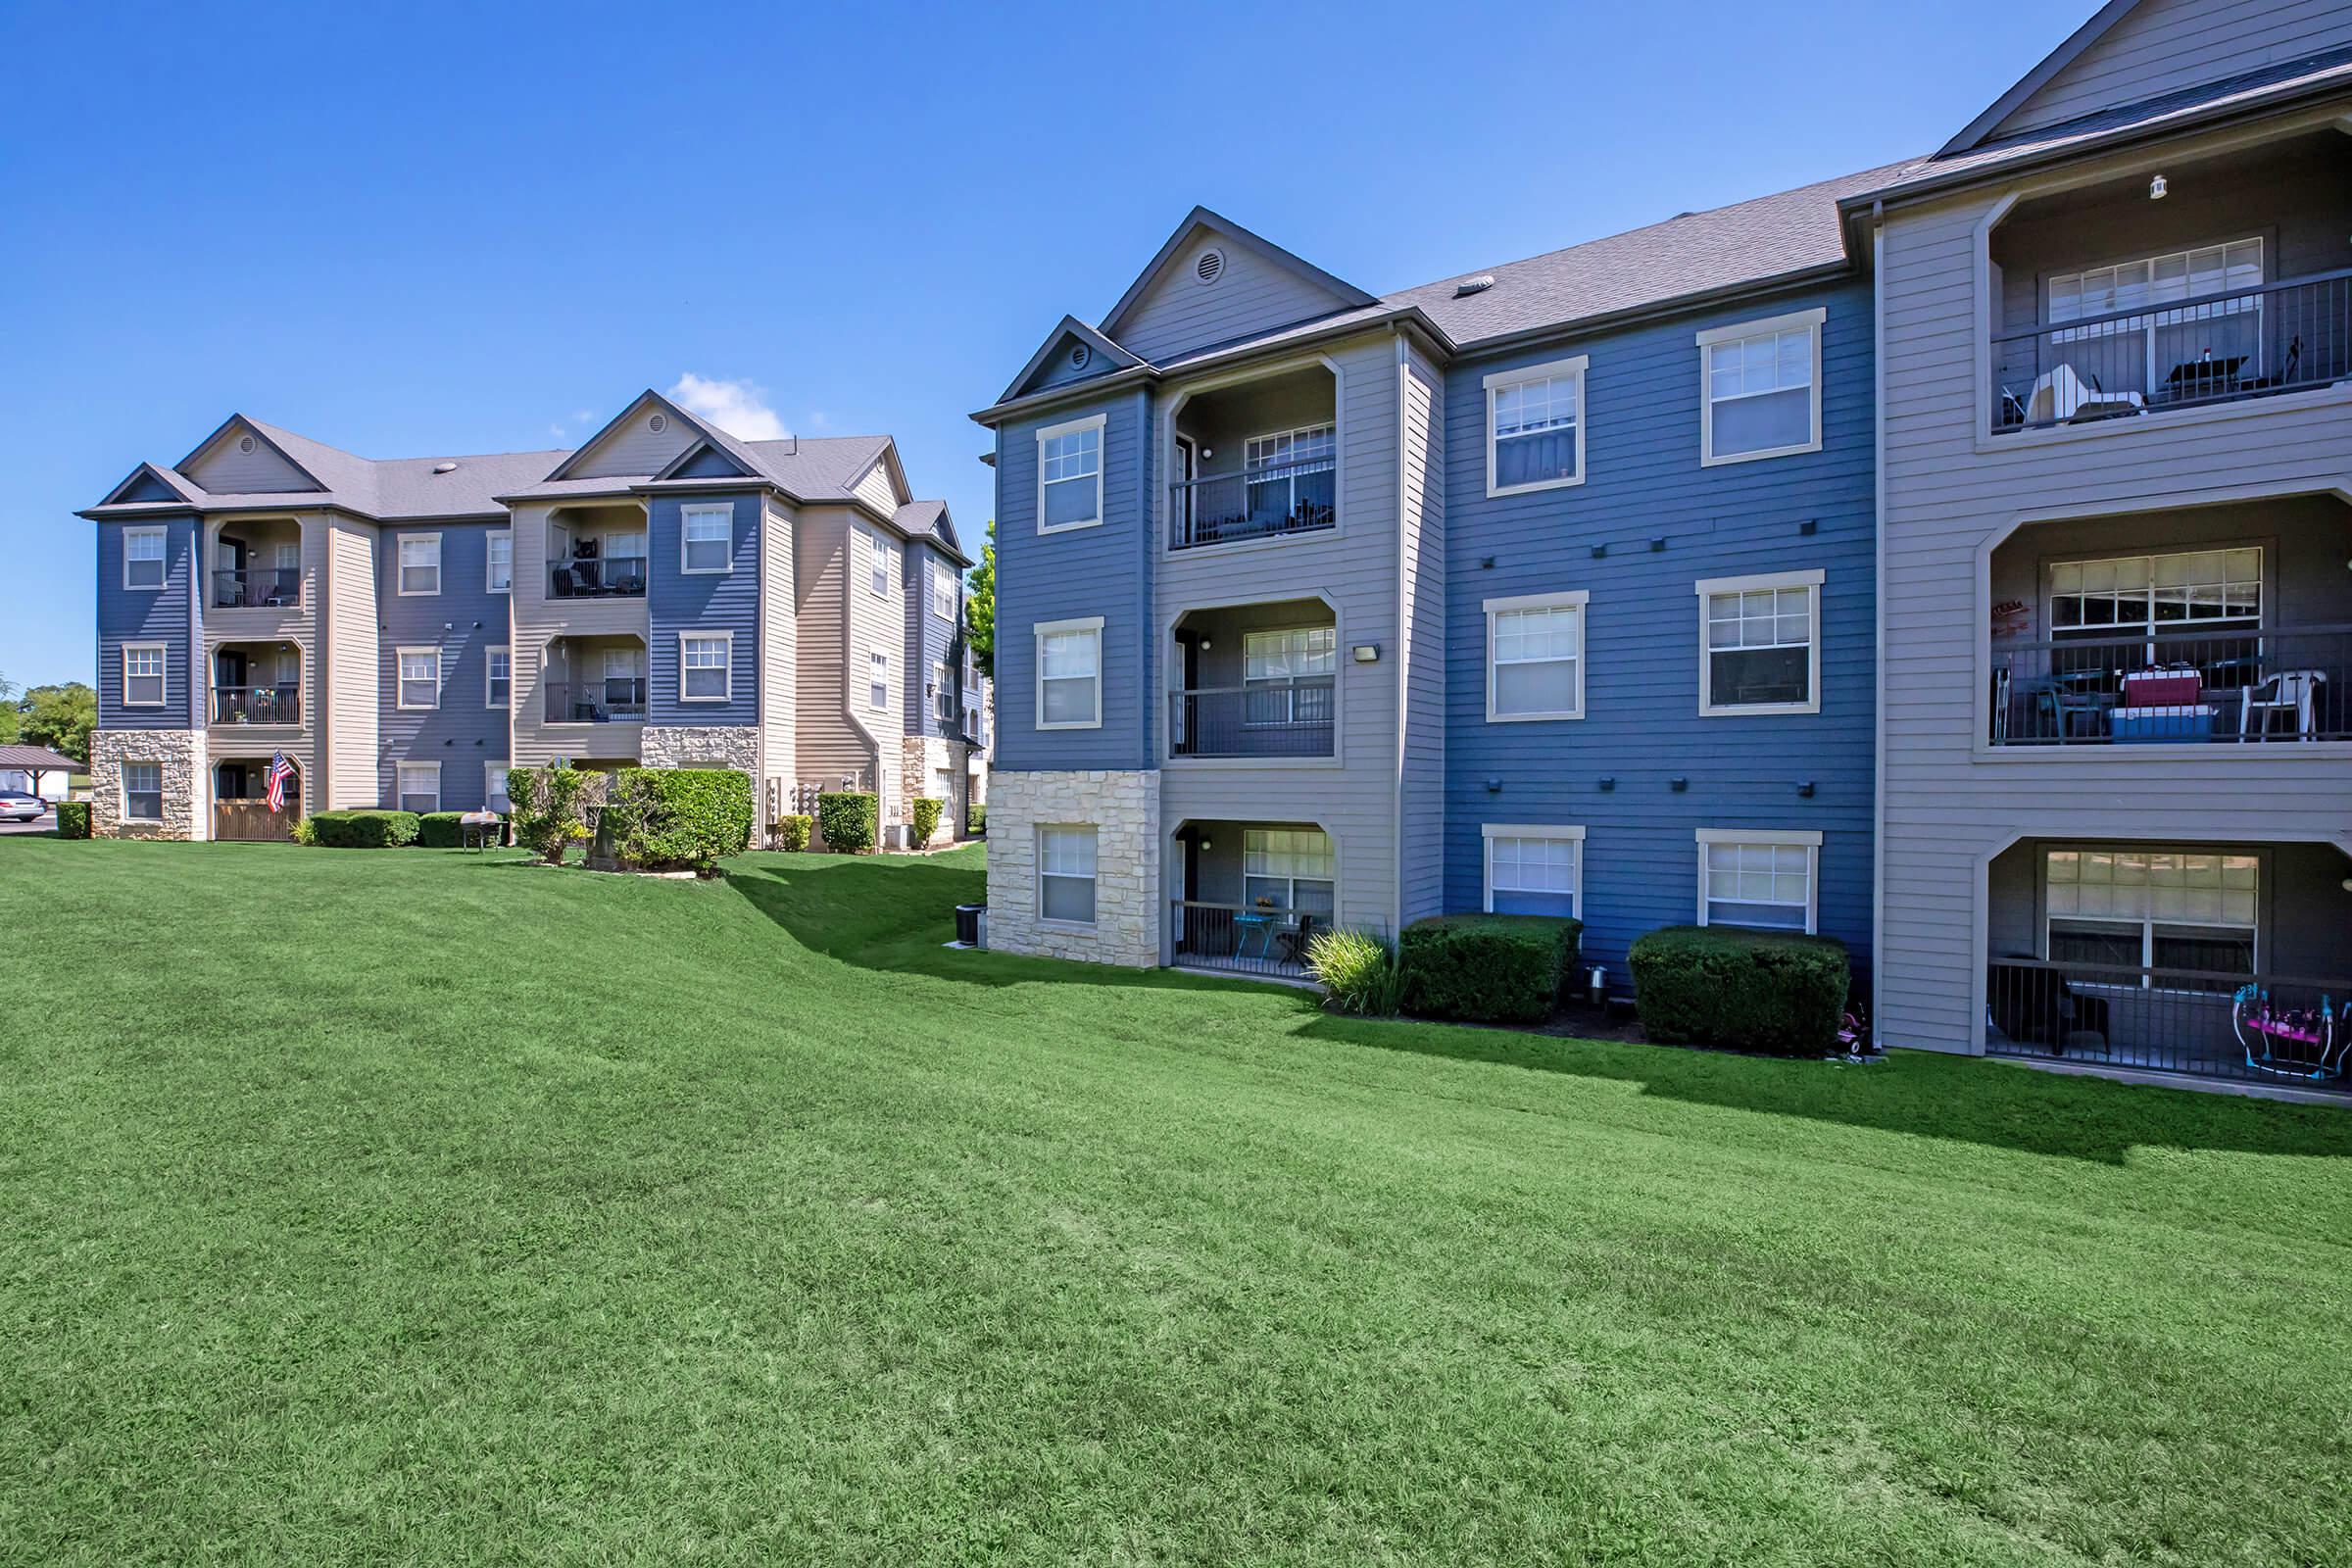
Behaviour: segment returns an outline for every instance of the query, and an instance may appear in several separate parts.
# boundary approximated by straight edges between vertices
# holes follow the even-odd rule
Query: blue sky
[[[808,434],[893,432],[919,494],[945,496],[971,540],[992,509],[985,434],[965,416],[991,400],[1064,311],[1098,319],[1193,203],[1207,204],[1360,286],[1382,292],[1933,149],[2082,22],[2093,0],[1988,9],[1957,0],[1677,0],[1677,4],[1247,6],[1197,0],[1180,7],[749,7],[633,6],[0,7],[0,364],[1,675],[20,684],[91,675],[93,577],[89,525],[74,517],[140,460],[173,463],[233,410],[371,457],[532,449],[575,442],[650,384],[749,383],[731,416]]]

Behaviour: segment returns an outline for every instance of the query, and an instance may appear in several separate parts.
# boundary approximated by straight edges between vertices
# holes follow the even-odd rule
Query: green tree
[[[978,670],[994,679],[993,662],[995,637],[995,604],[996,553],[994,543],[994,518],[987,522],[981,564],[969,573],[965,600],[967,637]]]
[[[0,745],[17,744],[21,738],[22,713],[14,698],[18,688],[4,676],[0,674]]]
[[[97,722],[97,702],[94,688],[78,682],[29,687],[19,702],[22,740],[53,750],[78,761],[87,761],[90,735]]]

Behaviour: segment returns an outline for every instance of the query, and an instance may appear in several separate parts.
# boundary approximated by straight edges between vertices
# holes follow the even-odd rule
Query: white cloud
[[[783,439],[791,433],[764,400],[763,389],[747,380],[708,379],[687,371],[666,393],[680,407],[706,419],[738,439],[751,441]]]
[[[550,424],[548,428],[551,436],[561,439],[567,437],[566,425],[559,422]]]
[[[588,424],[596,418],[595,411],[582,409],[573,412],[570,417],[571,422],[578,424]]]

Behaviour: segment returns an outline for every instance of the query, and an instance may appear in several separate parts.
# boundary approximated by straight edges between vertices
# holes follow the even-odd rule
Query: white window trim
[[[885,712],[890,711],[895,684],[892,676],[890,656],[887,650],[869,647],[865,684],[867,689],[867,707],[870,711]],[[878,659],[881,662],[881,682],[883,698],[879,703],[874,702],[873,697],[875,662]]]
[[[956,590],[955,573],[941,562],[927,560],[926,570],[928,574],[930,605],[933,615],[952,624],[956,620],[956,609],[960,595]],[[947,610],[941,608],[942,588],[946,589]]]
[[[1585,861],[1583,846],[1588,830],[1583,824],[1527,824],[1482,823],[1482,910],[1493,913],[1494,890],[1493,859],[1493,843],[1497,838],[1546,839],[1573,842],[1579,846],[1575,858],[1575,874],[1570,896],[1574,911],[1572,917],[1582,920],[1584,914],[1582,889]]]
[[[1486,416],[1486,496],[1495,498],[1583,485],[1587,477],[1586,439],[1587,412],[1586,379],[1590,356],[1581,356],[1489,374],[1483,380]],[[1571,477],[1498,487],[1496,479],[1496,431],[1494,414],[1496,394],[1513,386],[1564,376],[1574,378],[1576,402],[1575,438],[1575,474]]]
[[[1815,569],[1700,579],[1694,583],[1698,621],[1698,713],[1702,716],[1761,716],[1819,713],[1823,687],[1826,639],[1822,611],[1825,569]],[[1706,603],[1710,595],[1805,586],[1809,592],[1808,622],[1810,630],[1809,696],[1802,703],[1714,706],[1711,693],[1710,625]]]
[[[169,705],[169,645],[162,642],[124,643],[120,651],[120,660],[122,706],[127,708],[163,708]],[[133,652],[153,651],[158,654],[162,672],[159,681],[159,696],[152,701],[133,701],[129,695],[129,657]]]
[[[1100,871],[1100,825],[1093,823],[1056,821],[1036,823],[1033,856],[1036,871],[1033,891],[1037,923],[1051,928],[1079,931],[1092,931],[1099,928],[1101,892]],[[1044,912],[1045,903],[1046,858],[1044,854],[1044,835],[1052,830],[1089,830],[1096,835],[1097,867],[1092,879],[1096,896],[1096,920],[1078,921],[1047,916]]]
[[[712,630],[683,629],[677,632],[678,646],[678,701],[682,704],[723,704],[733,701],[732,688],[733,659],[731,630]],[[718,696],[687,696],[685,688],[685,644],[690,640],[715,640],[721,642],[726,652],[725,692]]]
[[[394,683],[396,710],[422,711],[437,710],[440,706],[439,699],[446,682],[446,662],[439,646],[412,645],[395,648]],[[405,702],[405,680],[402,673],[402,662],[409,656],[433,656],[435,695],[434,702],[426,706]]]
[[[2269,932],[2263,919],[2264,900],[2270,889],[2272,862],[2263,845],[2176,844],[2159,841],[2082,841],[2052,840],[2043,842],[2038,858],[2035,893],[2039,912],[2040,959],[2049,961],[2051,927],[2054,919],[2067,919],[2084,923],[2135,924],[2141,927],[2141,969],[2155,970],[2153,951],[2156,925],[2200,925],[2251,932],[2253,939],[2253,974],[2263,974]],[[2049,908],[2049,860],[2053,853],[2099,853],[2154,855],[2172,854],[2249,858],[2256,860],[2255,916],[2253,923],[2242,926],[2232,921],[2159,920],[2152,915],[2138,917],[2085,914],[2056,915]],[[2129,981],[2095,981],[2115,989],[2129,989]],[[2144,977],[2141,986],[2148,987],[2153,977]]]
[[[1098,440],[1098,465],[1095,476],[1095,497],[1094,517],[1085,520],[1049,526],[1046,521],[1044,445],[1049,438],[1088,429],[1103,430],[1106,424],[1106,414],[1099,413],[1087,416],[1040,428],[1035,433],[1037,469],[1035,502],[1038,533],[1045,535],[1101,526],[1103,520],[1105,488],[1106,441]]]
[[[492,595],[511,594],[514,567],[514,560],[512,529],[493,529],[487,531],[485,539],[484,582],[485,592]],[[508,541],[508,585],[503,588],[494,585],[491,575],[493,561],[490,546],[491,542],[503,537]]]
[[[679,514],[680,564],[681,575],[723,575],[733,573],[733,559],[734,507],[728,503],[701,503],[681,506]],[[726,520],[724,564],[718,566],[697,568],[689,565],[688,521],[691,514],[722,514]]]
[[[891,596],[897,576],[897,564],[886,536],[878,529],[864,530],[866,560],[863,564],[869,596],[887,601]],[[880,568],[880,588],[873,586],[877,566]]]
[[[511,645],[494,645],[485,649],[484,683],[485,707],[487,710],[506,711],[512,704],[513,684],[513,662]],[[500,654],[508,655],[509,682],[509,703],[501,703],[494,700],[491,695],[493,676],[491,657]]]
[[[484,809],[494,811],[501,809],[493,804],[494,797],[507,791],[493,788],[491,777],[493,770],[512,771],[512,762],[505,760],[487,760],[483,761]],[[509,809],[512,805],[510,795]]]
[[[122,560],[123,589],[128,592],[159,593],[168,586],[170,570],[169,526],[127,526],[122,529],[123,553]],[[135,537],[143,538],[151,536],[161,540],[163,548],[157,559],[162,570],[155,584],[135,584],[130,581],[130,540]]]
[[[118,772],[119,810],[122,820],[128,822],[162,822],[163,818],[164,778],[162,762],[147,759],[124,759]],[[136,816],[130,812],[129,802],[133,792],[128,788],[127,772],[131,765],[149,765],[157,768],[157,783],[158,808],[155,816]]]
[[[932,688],[931,716],[937,721],[949,721],[955,717],[955,700],[956,690],[949,667],[945,662],[934,662],[931,665],[933,675]]]
[[[1694,855],[1697,876],[1696,899],[1696,924],[1707,927],[1706,846],[1719,843],[1802,847],[1807,849],[1807,903],[1803,935],[1818,935],[1819,872],[1819,852],[1824,835],[1817,830],[1701,828],[1695,830]],[[1770,930],[1762,927],[1736,926],[1726,929]]]
[[[426,533],[401,533],[396,535],[393,557],[395,597],[440,597],[446,566],[445,554],[442,548],[443,535],[438,531]],[[429,540],[435,545],[435,586],[431,591],[407,589],[405,585],[405,569],[401,558],[406,542]]]
[[[418,768],[431,768],[434,777],[433,804],[429,809],[436,812],[440,809],[443,796],[442,785],[442,763],[438,760],[421,761],[404,760],[394,762],[391,809],[407,809],[401,803],[405,793],[401,787],[401,774],[404,769]]]
[[[1699,331],[1693,335],[1697,350],[1701,414],[1700,466],[1705,467],[1766,460],[1820,451],[1823,446],[1823,329],[1827,309],[1817,308]],[[1708,378],[1708,347],[1714,344],[1800,328],[1809,329],[1811,341],[1811,437],[1804,443],[1718,457],[1712,454],[1712,399]]]
[[[1580,720],[1586,715],[1586,679],[1590,591],[1566,590],[1557,592],[1492,598],[1483,601],[1486,629],[1485,677],[1487,721],[1492,723]],[[1497,614],[1510,611],[1570,608],[1579,609],[1575,705],[1571,710],[1525,713],[1497,713],[1495,699],[1495,631]]]
[[[1034,673],[1033,727],[1042,730],[1088,729],[1102,727],[1104,669],[1102,631],[1105,622],[1101,615],[1036,623],[1032,625]],[[1093,716],[1087,720],[1047,721],[1043,717],[1044,706],[1043,641],[1047,635],[1090,630],[1097,636],[1097,668],[1094,680],[1095,703]]]

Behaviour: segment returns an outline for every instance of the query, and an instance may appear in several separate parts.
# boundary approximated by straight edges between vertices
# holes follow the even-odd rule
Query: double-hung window
[[[503,710],[510,707],[512,676],[511,651],[508,647],[500,646],[487,649],[485,675],[485,703],[487,709]]]
[[[1038,829],[1037,855],[1039,871],[1039,912],[1042,919],[1076,924],[1094,924],[1096,916],[1097,829],[1090,825],[1041,825]]]
[[[1826,313],[1819,308],[1783,317],[1701,331],[1695,335],[1702,361],[1701,466],[1753,460],[1820,450],[1822,444],[1820,333]]]
[[[730,504],[685,506],[681,510],[682,572],[689,574],[725,573],[731,571],[734,510]]]
[[[399,596],[437,596],[441,590],[441,535],[436,534],[404,534],[397,537],[397,578],[396,591]]]
[[[1093,525],[1102,521],[1102,439],[1105,416],[1098,415],[1038,430],[1039,481],[1038,513],[1040,533]]]
[[[1699,862],[1697,915],[1699,925],[1723,925],[1809,933],[1817,929],[1817,868],[1822,835],[1817,831],[1784,831],[1741,829],[1698,829],[1696,834]]]
[[[952,622],[956,620],[957,610],[956,574],[943,564],[933,562],[928,566],[931,612],[939,618]]]
[[[1581,590],[1485,600],[1489,646],[1487,712],[1490,721],[1582,718],[1584,711],[1584,628],[1589,593]]]
[[[1336,628],[1327,626],[1249,632],[1244,637],[1245,695],[1245,725],[1329,724],[1334,717],[1333,701],[1336,670]]]
[[[1316,829],[1247,829],[1244,833],[1244,900],[1250,906],[1307,914],[1328,922],[1335,908],[1335,856],[1329,836]]]
[[[159,643],[125,644],[122,650],[122,702],[125,707],[161,707],[166,702],[166,645]]]
[[[486,591],[493,594],[509,593],[512,589],[513,558],[513,535],[511,530],[490,530],[486,538]]]
[[[440,810],[441,792],[440,764],[436,762],[401,762],[396,765],[396,808],[404,811],[426,813]]]
[[[1815,712],[1819,710],[1821,650],[1819,601],[1826,573],[1817,570],[1699,580],[1695,585],[1699,608],[1699,711],[1705,715]]]
[[[869,588],[875,597],[887,598],[890,594],[893,574],[892,551],[889,543],[879,531],[867,533]]]
[[[956,714],[956,689],[953,683],[949,666],[943,662],[934,662],[931,666],[934,717],[943,721],[953,720]]]
[[[1330,525],[1334,516],[1336,453],[1335,426],[1329,423],[1250,437],[1245,445],[1246,507],[1253,527],[1268,531],[1298,531]]]
[[[1584,477],[1582,403],[1588,357],[1582,357],[1487,375],[1484,382],[1488,401],[1488,448],[1487,494],[1492,497],[1579,484]]]
[[[485,802],[487,809],[503,814],[511,813],[513,808],[508,790],[509,764],[502,762],[487,762],[485,766]]]
[[[2259,858],[2256,855],[2176,851],[2132,847],[2050,848],[2043,858],[2047,955],[2054,961],[2239,974],[2254,974],[2257,964]]]
[[[167,530],[162,527],[126,527],[123,531],[123,587],[127,590],[150,590],[163,588],[166,580]]]
[[[1580,825],[1481,824],[1486,857],[1485,907],[1489,912],[1580,917],[1582,844],[1586,830]]]
[[[437,709],[441,678],[441,654],[438,648],[405,647],[396,650],[397,667],[396,707],[401,710],[430,710]]]
[[[1037,672],[1036,714],[1039,729],[1101,727],[1102,616],[1041,623],[1032,627],[1036,642]]]
[[[161,821],[163,814],[162,767],[160,762],[132,760],[122,763],[122,813],[126,820],[143,821]]]
[[[730,696],[731,641],[730,636],[683,632],[680,636],[680,700],[688,702],[724,702]]]
[[[887,710],[890,705],[890,662],[888,654],[878,650],[869,650],[868,699],[869,707],[875,710]]]

